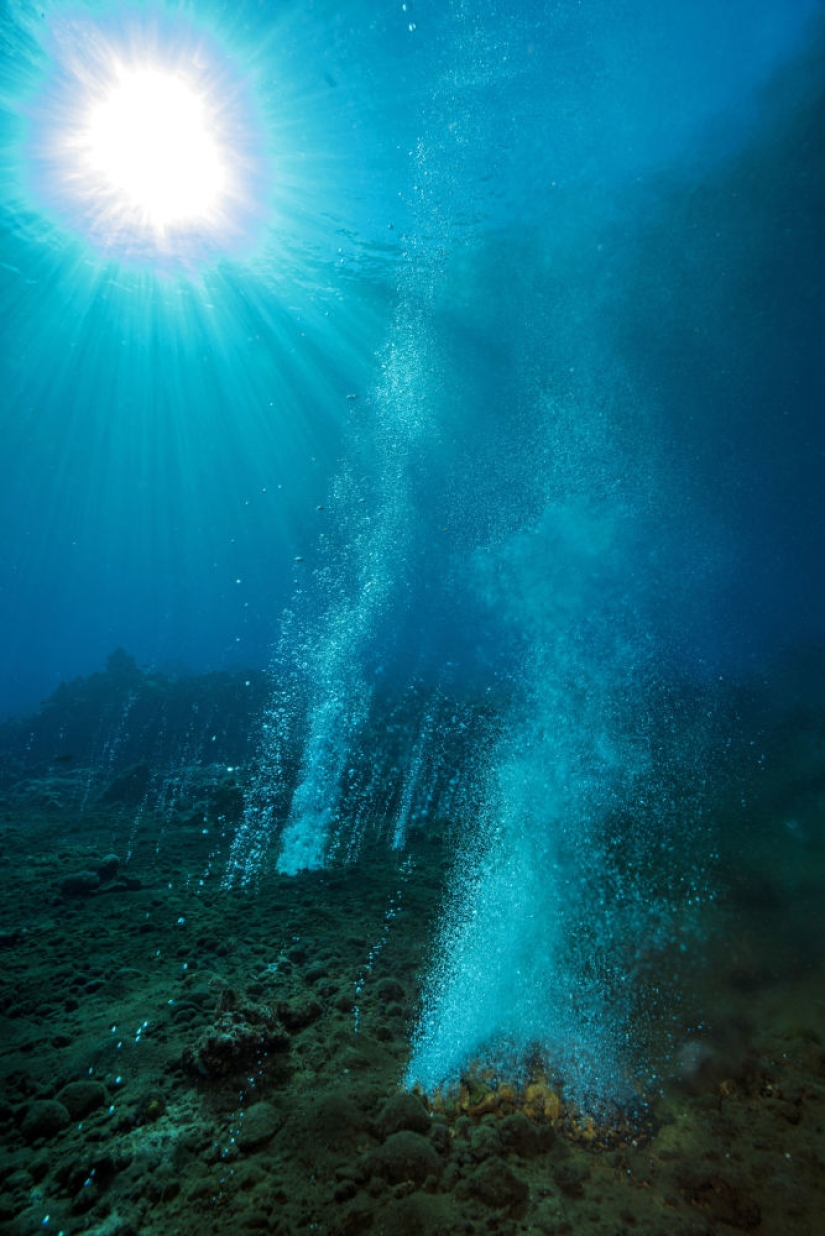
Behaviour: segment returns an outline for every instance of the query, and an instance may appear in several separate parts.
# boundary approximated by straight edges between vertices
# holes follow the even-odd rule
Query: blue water
[[[709,738],[679,721],[683,692],[772,671],[794,648],[823,642],[823,220],[822,5],[810,0],[653,5],[646,0],[496,6],[432,2],[376,4],[6,5],[2,20],[2,400],[0,712],[26,712],[64,681],[99,668],[117,645],[150,667],[271,666],[274,686],[226,879],[248,883],[269,860],[287,875],[356,855],[374,814],[391,801],[390,845],[402,850],[410,821],[438,810],[460,817],[453,878],[407,1079],[433,1089],[479,1057],[514,1065],[538,1041],[582,1095],[621,1092],[628,1072],[620,943],[692,930],[681,911],[712,896],[700,833],[671,861],[669,839],[698,817]],[[71,118],[112,48],[195,67],[214,94],[236,162],[235,194],[214,226],[148,238],[89,199],[72,166]],[[411,710],[418,717],[388,791],[377,734]],[[617,870],[605,836],[607,820],[622,820],[636,857]],[[451,770],[446,750],[463,733],[477,734],[476,754]],[[303,755],[289,785],[284,751],[297,740]],[[596,916],[600,944],[588,951],[582,926]],[[644,872],[662,859],[656,897]]]

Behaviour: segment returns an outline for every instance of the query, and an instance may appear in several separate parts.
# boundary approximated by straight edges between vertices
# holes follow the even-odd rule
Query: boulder
[[[68,875],[60,883],[60,894],[65,897],[85,897],[97,892],[101,882],[97,872],[85,870]]]
[[[53,1099],[49,1100],[35,1100],[27,1106],[19,1129],[26,1141],[32,1142],[39,1139],[50,1139],[67,1127],[71,1122],[70,1113],[62,1102]]]
[[[509,1215],[518,1216],[525,1211],[529,1195],[528,1185],[513,1173],[501,1158],[488,1158],[474,1172],[457,1186],[456,1193],[458,1197],[473,1198],[479,1200],[487,1207],[506,1211]]]
[[[421,1134],[427,1134],[431,1121],[430,1115],[419,1098],[409,1092],[402,1092],[392,1096],[386,1103],[377,1120],[377,1126],[380,1136],[384,1139],[399,1131],[408,1130]]]
[[[236,1139],[239,1148],[243,1151],[254,1149],[268,1142],[281,1127],[282,1119],[277,1109],[268,1101],[259,1101],[245,1110],[242,1117]]]
[[[361,1165],[366,1177],[377,1176],[395,1185],[410,1181],[421,1186],[429,1176],[440,1177],[443,1167],[442,1160],[426,1138],[410,1130],[402,1130],[389,1136],[382,1146],[364,1156]]]
[[[95,1110],[103,1106],[107,1099],[107,1092],[105,1087],[102,1083],[89,1079],[70,1083],[59,1092],[58,1099],[67,1110],[72,1121],[80,1120]]]

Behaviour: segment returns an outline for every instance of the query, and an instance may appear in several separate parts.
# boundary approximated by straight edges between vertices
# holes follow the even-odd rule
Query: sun
[[[113,84],[104,98],[90,107],[85,127],[78,136],[78,153],[88,175],[88,193],[113,196],[115,209],[133,218],[133,223],[163,232],[168,228],[205,220],[220,207],[220,200],[228,186],[226,158],[210,120],[208,100],[181,77],[149,65],[131,69],[118,68]]]
[[[193,268],[229,257],[243,259],[255,252],[271,212],[272,154],[258,96],[259,61],[253,48],[195,22],[182,12],[126,6],[96,15],[79,9],[54,17],[44,44],[44,75],[27,104],[28,134],[24,150],[28,195],[42,215],[64,226],[108,258],[163,269]]]

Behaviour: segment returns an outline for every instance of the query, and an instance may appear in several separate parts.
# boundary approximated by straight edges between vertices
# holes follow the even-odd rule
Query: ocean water
[[[312,889],[322,873],[385,869],[413,887],[422,846],[438,847],[440,871],[397,1083],[434,1101],[472,1074],[518,1086],[549,1075],[575,1110],[601,1120],[653,1100],[706,1058],[688,1045],[715,1014],[697,971],[723,935],[772,906],[755,935],[780,971],[789,957],[807,974],[821,961],[825,410],[822,352],[825,279],[825,16],[818,0],[552,2],[80,3],[8,1],[1,20],[0,701],[7,800],[78,769],[68,800],[80,836],[86,811],[117,802],[121,861],[206,769],[224,779],[225,802],[207,863],[217,904],[253,903],[272,878]],[[195,138],[162,153],[179,102],[166,80],[191,85],[206,119],[213,180],[199,178]],[[119,82],[138,70],[137,106],[117,113],[105,142],[93,129]],[[397,915],[393,899],[355,987],[359,995]],[[143,146],[138,130],[160,95],[161,118]]]

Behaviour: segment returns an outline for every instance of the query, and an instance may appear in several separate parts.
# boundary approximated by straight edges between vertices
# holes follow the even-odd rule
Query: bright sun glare
[[[101,188],[115,195],[118,205],[158,231],[204,219],[215,209],[228,180],[211,127],[204,99],[181,78],[150,67],[119,72],[109,94],[90,109],[87,128],[81,137],[82,158],[92,178],[100,178]]]
[[[259,69],[258,49],[228,33],[192,21],[176,0],[160,0],[148,16],[143,2],[109,6],[111,14],[85,12],[83,1],[70,14],[55,10],[42,32],[44,73],[26,102],[27,131],[23,148],[25,183],[35,208],[108,257],[165,271],[194,269],[222,258],[245,258],[255,251],[269,224],[272,182],[269,137],[256,88]]]

